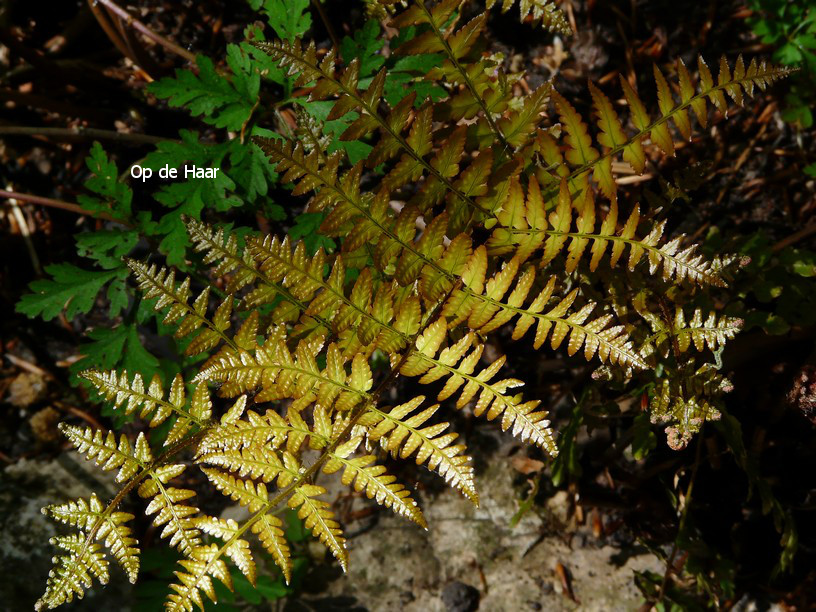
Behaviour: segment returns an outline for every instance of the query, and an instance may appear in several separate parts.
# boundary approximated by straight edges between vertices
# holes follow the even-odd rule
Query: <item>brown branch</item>
[[[0,135],[25,135],[51,137],[61,139],[88,138],[114,141],[124,143],[131,143],[135,145],[152,144],[175,139],[164,138],[145,134],[127,133],[95,128],[75,127],[71,128],[28,126],[0,126]]]
[[[102,5],[122,19],[126,25],[133,28],[169,51],[183,58],[189,62],[195,64],[196,60],[195,55],[187,50],[158,34],[154,32],[144,24],[118,5],[112,0],[96,0]]]
[[[816,223],[811,223],[810,225],[806,226],[800,230],[774,244],[771,250],[775,253],[780,251],[787,247],[792,245],[799,241],[816,233]]]
[[[122,222],[103,212],[96,213],[92,213],[75,204],[35,195],[3,190],[0,190],[0,198],[7,199],[12,199],[73,212],[82,215],[93,216],[111,221]]]
[[[339,52],[340,48],[339,40],[321,4],[320,0],[311,0],[311,2],[318,14],[325,27],[335,49]]]

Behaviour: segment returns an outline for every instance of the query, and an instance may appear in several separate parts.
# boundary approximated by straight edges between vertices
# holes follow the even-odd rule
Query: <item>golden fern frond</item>
[[[707,101],[712,102],[722,114],[727,114],[726,93],[739,107],[744,103],[743,93],[751,98],[756,87],[763,90],[776,80],[790,74],[790,69],[774,67],[763,61],[752,60],[746,68],[741,55],[737,60],[732,71],[724,57],[720,61],[718,78],[716,84],[707,65],[702,57],[698,57],[699,83],[695,85],[690,73],[682,61],[678,60],[676,68],[680,101],[675,101],[667,81],[659,69],[654,69],[660,117],[653,120],[649,115],[644,104],[629,82],[621,77],[621,85],[631,113],[631,119],[637,130],[634,135],[628,136],[609,99],[594,86],[589,87],[593,100],[593,113],[596,117],[599,131],[598,143],[604,148],[601,153],[594,147],[585,121],[569,102],[557,93],[551,94],[564,129],[564,139],[567,149],[565,157],[569,168],[570,187],[572,191],[583,191],[587,185],[589,172],[593,172],[593,179],[608,198],[614,198],[617,190],[612,173],[612,159],[620,153],[638,174],[643,171],[645,165],[644,140],[648,137],[670,156],[675,152],[669,125],[670,119],[685,139],[690,139],[691,132],[688,109],[692,109],[701,126],[705,128],[707,117]],[[554,179],[547,169],[542,169],[537,175],[542,184],[549,184]]]
[[[283,141],[268,140],[259,144],[288,180],[297,182],[296,192],[317,190],[312,209],[319,211],[328,209],[329,213],[320,230],[330,236],[348,236],[343,245],[345,253],[374,242],[373,255],[374,263],[382,272],[393,275],[403,287],[415,281],[424,265],[434,265],[444,247],[443,239],[447,231],[447,215],[435,216],[416,241],[417,219],[422,215],[418,209],[410,206],[404,207],[396,217],[391,215],[387,191],[380,191],[378,195],[362,194],[360,190],[361,167],[357,165],[343,175],[338,174],[339,156],[331,156],[324,165],[319,165],[316,154],[305,155],[302,146]],[[275,239],[265,239],[264,245],[267,249],[266,256],[274,259],[276,267],[280,263],[292,266],[274,250]],[[470,175],[466,172],[460,177],[463,191],[470,192],[477,188],[467,180]],[[249,239],[248,245],[256,259],[261,255],[258,239]],[[318,276],[311,271],[307,276],[311,284]],[[355,230],[348,234],[348,224],[353,224]],[[476,175],[483,177],[487,169],[483,169]]]
[[[249,511],[257,513],[257,520],[252,523],[251,528],[252,532],[256,534],[262,544],[272,555],[275,562],[283,573],[288,584],[291,577],[292,566],[290,550],[281,528],[282,524],[280,519],[262,510],[268,509],[269,503],[267,488],[263,482],[257,484],[250,480],[242,480],[231,475],[212,468],[201,468],[208,478],[221,492],[240,504],[248,507]],[[225,454],[225,461],[220,463],[217,461],[211,462],[217,465],[222,465],[227,468],[246,466],[240,458],[237,463],[230,465],[232,458]],[[262,448],[244,449],[252,452],[257,456],[271,456]],[[285,469],[281,463],[281,470],[275,473],[275,477]],[[276,460],[278,456],[273,454]]]
[[[131,583],[135,583],[138,576],[140,564],[138,543],[127,523],[133,519],[134,515],[123,512],[105,512],[105,507],[93,492],[89,500],[81,498],[57,505],[43,507],[42,512],[63,523],[76,527],[85,532],[90,532],[99,522],[95,535],[96,541],[103,542],[105,547],[125,571]]]
[[[305,525],[329,550],[337,559],[345,571],[347,564],[347,553],[345,547],[345,540],[326,502],[316,498],[326,492],[324,488],[314,485],[300,483],[300,465],[291,453],[283,453],[283,462],[271,451],[254,448],[246,448],[243,452],[256,458],[255,465],[259,467],[257,457],[274,455],[279,465],[274,470],[279,488],[283,489],[294,483],[294,487],[288,501],[289,508],[298,509],[298,517],[305,521]],[[267,490],[263,482],[257,484],[250,480],[244,480],[212,468],[201,468],[205,474],[221,492],[240,504],[248,507],[251,512],[267,514],[264,510],[270,505]],[[223,463],[227,468],[250,473],[256,468],[248,468],[242,456],[234,452],[225,452],[220,455],[226,459]],[[290,562],[287,557],[280,569],[286,572]],[[263,474],[269,473],[261,468]]]
[[[258,538],[262,545],[272,556],[275,563],[281,570],[287,585],[290,582],[292,569],[291,556],[290,549],[282,528],[282,521],[277,517],[269,513],[265,513],[258,518],[258,520],[251,525],[251,530]]]
[[[466,449],[463,444],[452,445],[458,434],[452,432],[441,435],[450,425],[446,422],[423,426],[437,411],[438,405],[432,406],[416,414],[412,414],[424,401],[424,396],[418,396],[410,401],[393,408],[388,412],[372,407],[360,419],[359,424],[367,428],[367,436],[370,441],[377,442],[395,457],[408,458],[416,452],[415,462],[419,465],[427,464],[428,469],[437,472],[451,485],[460,491],[474,503],[478,505],[478,496],[473,479],[473,470],[470,457],[461,453]]]
[[[115,434],[110,430],[105,436],[101,430],[95,430],[90,427],[84,428],[77,426],[60,423],[58,427],[63,434],[67,437],[80,453],[85,454],[88,460],[93,460],[105,471],[119,469],[116,479],[117,482],[123,482],[130,479],[141,468],[145,468],[152,460],[152,454],[144,434],[140,433],[134,449],[131,448],[126,436],[122,434],[117,442]]]
[[[298,242],[293,246],[288,236],[280,241],[277,236],[269,237],[252,236],[247,238],[247,250],[265,284],[250,292],[245,298],[245,305],[252,307],[271,302],[278,294],[277,285],[285,288],[291,297],[284,295],[289,303],[285,306],[279,306],[273,314],[273,322],[280,323],[295,321],[302,312],[308,309],[309,313],[331,315],[311,305],[312,298],[324,285],[324,267],[327,262],[327,256],[321,247],[313,256],[308,255],[304,243]],[[334,263],[340,268],[330,274],[331,283],[340,283],[341,290],[344,278],[339,275],[345,271],[341,260]]]
[[[203,611],[205,606],[201,593],[203,593],[213,602],[217,601],[216,595],[212,578],[216,578],[232,591],[232,580],[227,565],[221,557],[224,553],[215,543],[209,545],[199,546],[191,551],[188,558],[179,562],[185,571],[175,571],[178,581],[170,586],[175,593],[170,594],[165,609],[169,612],[193,612],[194,604]]]
[[[344,571],[347,570],[348,556],[343,535],[338,523],[334,519],[334,515],[329,508],[328,502],[317,497],[326,494],[326,490],[322,486],[311,484],[303,484],[296,487],[294,492],[288,501],[288,506],[293,509],[297,509],[298,518],[304,521],[304,526],[311,531],[332,554],[340,564]]]
[[[353,485],[355,492],[365,492],[367,497],[409,519],[427,530],[427,524],[421,511],[404,486],[397,481],[395,477],[387,473],[385,467],[374,463],[376,458],[371,455],[349,458],[350,454],[356,450],[363,438],[358,436],[341,445],[330,453],[330,457],[323,467],[323,472],[329,474],[343,468],[342,483],[347,486]]]
[[[126,258],[126,263],[133,273],[143,294],[146,299],[158,298],[154,308],[157,312],[169,307],[163,322],[168,325],[178,323],[175,338],[182,339],[199,330],[186,347],[185,354],[195,355],[212,349],[221,341],[232,345],[232,340],[223,333],[231,326],[232,296],[227,296],[217,308],[211,321],[206,315],[210,290],[208,285],[194,301],[192,305],[188,304],[191,294],[189,277],[177,285],[175,281],[175,271]]]
[[[274,450],[285,444],[291,428],[285,420],[275,410],[267,410],[265,414],[261,415],[254,411],[250,410],[246,412],[245,419],[238,419],[234,421],[209,430],[197,446],[199,456],[203,456],[216,451],[229,451],[252,447]],[[245,403],[247,396],[241,396]]]
[[[520,15],[520,19],[523,23],[529,16],[535,22],[540,22],[542,27],[550,31],[559,33],[563,35],[572,35],[572,30],[563,13],[552,0],[502,0],[501,12],[506,13],[517,1],[519,5]],[[498,0],[486,0],[486,7],[489,9],[493,7]]]
[[[52,609],[66,603],[70,603],[76,595],[80,600],[84,595],[84,591],[92,586],[92,577],[96,578],[101,584],[106,585],[109,579],[109,564],[101,550],[101,546],[96,542],[86,543],[82,535],[55,536],[48,541],[69,553],[54,558],[55,567],[50,571],[45,592],[35,605],[35,610]]]
[[[537,322],[533,347],[539,348],[549,336],[551,348],[557,349],[569,334],[567,349],[568,355],[573,355],[583,348],[584,357],[589,361],[596,353],[601,361],[646,369],[646,364],[633,348],[623,326],[609,326],[613,317],[607,314],[590,321],[589,316],[598,304],[591,302],[572,314],[568,313],[578,294],[578,289],[574,289],[551,308],[544,312],[554,293],[555,277],[551,278],[526,308],[522,306],[534,285],[535,269],[529,266],[517,280],[520,264],[516,256],[486,282],[487,252],[481,245],[470,256],[463,274],[464,288],[455,290],[442,310],[452,326],[464,321],[475,331],[486,333],[518,317],[513,333],[513,339],[520,339]],[[504,297],[515,280],[515,285],[508,297]]]
[[[146,390],[140,374],[136,373],[131,381],[126,370],[119,374],[114,370],[103,372],[96,370],[88,370],[80,373],[80,377],[86,380],[107,400],[113,402],[114,408],[120,408],[124,403],[128,416],[141,407],[140,418],[150,417],[149,426],[154,427],[161,425],[173,412],[179,417],[174,426],[172,435],[168,436],[165,445],[171,444],[181,438],[192,425],[203,427],[208,423],[211,412],[208,397],[204,397],[207,389],[203,388],[193,396],[194,401],[188,411],[186,407],[186,394],[184,381],[180,374],[175,377],[165,398],[160,378],[156,374]]]
[[[322,347],[322,340],[309,339],[300,341],[292,354],[283,339],[282,334],[274,332],[263,345],[256,348],[254,355],[247,352],[222,351],[209,367],[201,371],[195,380],[222,382],[221,393],[226,396],[237,395],[261,386],[261,390],[255,397],[256,402],[288,398],[295,400],[294,408],[298,410],[315,402],[343,411],[349,410],[368,397],[367,393],[372,385],[372,374],[366,359],[362,354],[357,354],[352,361],[350,374],[345,371],[345,359],[337,345],[330,345],[326,352],[326,366],[321,369],[317,363],[317,357]]]
[[[183,554],[188,555],[201,544],[200,533],[196,524],[198,508],[181,503],[195,496],[195,492],[191,490],[167,486],[171,480],[179,477],[186,469],[185,464],[168,464],[149,470],[148,477],[138,488],[138,495],[144,499],[152,498],[145,511],[148,516],[155,514],[153,524],[157,527],[163,527],[159,537],[170,538],[170,545],[178,548]]]
[[[225,292],[230,295],[234,294],[251,283],[256,277],[254,262],[247,252],[239,249],[238,240],[233,233],[225,232],[223,228],[215,229],[207,224],[192,218],[185,218],[185,223],[188,233],[196,251],[204,254],[203,263],[208,264],[218,263],[213,274],[220,276],[230,275]]]
[[[226,542],[225,554],[229,557],[251,584],[255,585],[257,574],[256,564],[249,547],[249,543],[240,537],[239,525],[232,519],[224,519],[208,516],[203,516],[196,521],[197,527],[204,533],[217,537]]]
[[[562,179],[556,208],[548,214],[537,179],[531,177],[526,198],[518,180],[513,181],[503,208],[497,215],[500,224],[494,230],[486,246],[490,255],[513,253],[523,262],[539,249],[543,250],[541,265],[549,263],[560,253],[566,250],[566,272],[572,274],[589,247],[589,269],[593,272],[608,255],[609,265],[614,267],[629,247],[628,267],[631,271],[646,255],[651,275],[660,269],[664,280],[688,280],[700,285],[727,286],[719,274],[718,262],[707,261],[698,253],[696,245],[681,247],[684,236],[680,236],[660,245],[665,226],[665,221],[655,225],[645,238],[638,239],[636,233],[640,219],[639,206],[635,207],[622,227],[618,229],[618,204],[614,199],[600,227],[596,229],[596,206],[591,191],[587,190],[574,202],[571,196],[566,181]],[[573,210],[579,213],[573,227]]]
[[[523,386],[523,382],[517,379],[492,380],[506,360],[504,355],[476,374],[476,369],[484,350],[484,345],[476,342],[476,334],[469,333],[456,343],[439,351],[447,333],[447,326],[443,320],[437,320],[420,335],[416,342],[417,350],[408,356],[399,370],[401,374],[408,376],[418,376],[420,384],[430,384],[441,379],[447,379],[445,385],[436,398],[441,402],[458,394],[456,408],[461,408],[476,398],[473,410],[476,416],[484,415],[491,421],[501,416],[501,430],[506,431],[512,427],[512,434],[524,441],[528,441],[546,450],[554,456],[558,453],[550,430],[546,411],[535,411],[540,402],[536,400],[524,402],[521,394],[511,396],[506,394],[507,390]]]

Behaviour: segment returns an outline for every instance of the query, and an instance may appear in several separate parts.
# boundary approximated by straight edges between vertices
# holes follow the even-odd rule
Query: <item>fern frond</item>
[[[67,437],[80,453],[85,454],[88,460],[92,460],[105,471],[119,469],[116,479],[117,482],[123,482],[129,479],[141,468],[145,468],[152,460],[152,455],[146,439],[143,433],[139,435],[134,451],[126,437],[123,433],[117,442],[115,434],[110,430],[105,436],[101,430],[95,430],[90,427],[84,428],[77,426],[60,423],[58,427],[63,434]]]
[[[661,319],[654,319],[650,321],[654,329],[655,333],[645,341],[649,344],[653,343],[663,355],[668,354],[673,347],[681,353],[685,352],[692,346],[698,351],[708,350],[715,351],[729,340],[733,339],[742,329],[743,319],[726,316],[717,317],[715,312],[711,311],[704,320],[701,308],[696,308],[690,321],[686,321],[686,316],[682,307],[677,307],[673,321],[669,327]]]
[[[148,477],[138,488],[138,495],[144,499],[152,498],[145,511],[148,516],[155,514],[153,524],[158,527],[163,527],[159,537],[170,538],[170,545],[178,548],[183,554],[188,555],[201,544],[200,533],[196,524],[198,508],[181,503],[195,496],[195,491],[167,486],[170,481],[180,476],[185,470],[186,466],[182,464],[162,465],[149,471]]]
[[[218,277],[230,275],[225,292],[230,295],[236,293],[251,283],[256,278],[254,262],[247,252],[239,249],[238,241],[234,234],[227,232],[222,228],[215,229],[207,224],[192,218],[185,218],[185,223],[188,233],[196,251],[204,254],[203,263],[208,264],[218,263],[213,273]]]
[[[523,23],[529,16],[535,22],[540,22],[542,27],[550,31],[559,33],[563,35],[567,36],[572,34],[572,30],[563,13],[552,0],[502,0],[501,12],[506,13],[517,1],[519,5],[520,15],[520,19]],[[486,7],[489,9],[496,4],[497,0],[486,0]]]
[[[178,323],[175,338],[182,339],[198,331],[184,350],[186,355],[195,355],[212,349],[221,341],[234,346],[232,341],[224,332],[231,326],[232,296],[228,296],[218,307],[211,321],[206,315],[209,297],[209,286],[194,300],[192,306],[188,304],[191,294],[189,277],[177,285],[175,281],[175,271],[126,258],[126,263],[133,273],[143,294],[146,299],[158,298],[154,308],[157,312],[169,307],[163,322],[168,325]]]
[[[262,346],[256,348],[254,355],[247,352],[222,351],[209,367],[200,372],[195,380],[222,382],[221,393],[226,396],[235,395],[254,389],[260,384],[261,392],[255,396],[255,401],[260,402],[288,398],[296,400],[296,410],[317,402],[325,406],[334,406],[339,410],[349,410],[365,398],[372,384],[371,373],[365,358],[358,354],[352,362],[351,374],[347,374],[344,368],[345,359],[337,345],[331,345],[327,352],[327,366],[322,370],[318,367],[316,359],[323,343],[303,339],[292,354],[280,336],[274,333]]]
[[[189,558],[179,561],[184,570],[175,572],[179,583],[171,584],[171,588],[176,592],[169,595],[167,604],[165,608],[168,612],[193,612],[194,604],[203,611],[205,605],[201,594],[203,593],[213,602],[217,601],[216,595],[212,578],[218,579],[232,591],[232,580],[227,565],[221,557],[225,551],[220,549],[215,543],[204,546],[199,546],[190,551]]]
[[[205,533],[219,538],[228,543],[225,552],[251,584],[255,585],[257,574],[256,565],[247,541],[240,538],[239,525],[232,519],[222,519],[209,516],[199,517],[196,523],[198,528]]]
[[[68,554],[55,557],[55,567],[50,571],[45,593],[35,604],[35,610],[52,609],[66,603],[70,603],[75,596],[81,599],[84,595],[84,591],[92,586],[92,577],[96,578],[103,585],[107,584],[109,577],[108,563],[100,549],[100,545],[95,542],[86,544],[84,536],[79,535],[51,537],[50,543],[66,550]]]
[[[252,532],[256,535],[263,546],[272,556],[276,564],[281,570],[287,584],[290,584],[292,568],[290,549],[284,534],[281,520],[274,515],[266,513],[260,516],[258,520],[252,524],[251,528]]]
[[[486,245],[489,255],[515,253],[522,262],[539,249],[543,250],[541,265],[549,263],[560,253],[566,251],[566,272],[572,274],[589,247],[589,270],[594,271],[607,256],[611,267],[617,266],[628,246],[629,252],[627,265],[630,271],[646,256],[650,274],[654,274],[660,269],[664,280],[688,280],[700,285],[727,286],[719,273],[717,262],[706,261],[697,251],[696,245],[681,247],[684,236],[679,236],[664,244],[660,244],[666,222],[657,223],[645,238],[636,238],[636,232],[640,219],[639,206],[635,207],[622,227],[618,228],[618,202],[613,199],[608,213],[598,228],[596,222],[596,206],[591,191],[585,191],[578,201],[573,201],[565,180],[561,181],[557,207],[547,215],[538,181],[533,176],[528,185],[526,199],[519,181],[513,181],[503,208],[497,217],[501,225],[496,227]],[[573,212],[576,208],[579,214],[573,225]]]
[[[412,414],[424,401],[424,396],[418,396],[407,403],[397,406],[386,412],[377,408],[370,408],[358,423],[367,428],[368,439],[378,443],[395,457],[408,458],[416,452],[415,462],[419,465],[427,464],[428,469],[438,472],[447,482],[460,491],[474,503],[478,505],[478,496],[473,479],[473,469],[470,457],[462,454],[465,448],[462,444],[451,444],[458,436],[453,432],[441,435],[450,425],[446,422],[422,427],[437,412],[438,404],[430,407],[416,414]]]
[[[487,256],[485,247],[479,247],[470,255],[463,277],[467,290],[455,290],[443,309],[443,314],[450,319],[450,326],[466,320],[472,330],[487,333],[517,317],[512,339],[520,339],[537,322],[533,347],[539,348],[549,336],[552,349],[557,349],[569,334],[567,349],[568,355],[573,355],[583,348],[584,357],[589,361],[596,353],[601,361],[642,368],[648,367],[641,357],[635,352],[623,326],[609,327],[613,315],[607,314],[593,320],[588,319],[597,304],[590,302],[573,314],[567,315],[578,294],[578,290],[574,289],[549,310],[544,311],[555,290],[555,277],[551,277],[544,287],[526,308],[522,306],[531,290],[535,279],[535,268],[529,267],[519,278],[506,301],[502,300],[519,273],[519,261],[516,256],[486,282]]]
[[[529,441],[553,454],[557,454],[556,446],[548,426],[547,413],[543,411],[536,412],[539,401],[522,402],[522,395],[508,396],[506,390],[522,386],[523,382],[517,379],[491,380],[505,362],[505,356],[501,357],[479,372],[474,372],[484,350],[484,344],[474,344],[476,337],[473,333],[466,334],[461,340],[438,353],[448,328],[442,320],[438,320],[426,329],[416,341],[417,351],[409,355],[400,369],[400,374],[420,377],[419,383],[428,384],[447,377],[445,386],[436,398],[440,401],[453,397],[459,391],[455,407],[462,408],[479,395],[473,410],[476,416],[486,415],[488,421],[502,416],[501,424],[502,432],[512,428],[512,434],[525,441]]]
[[[391,509],[396,513],[409,519],[427,530],[427,524],[421,511],[416,503],[402,484],[395,482],[396,478],[386,472],[386,467],[374,463],[375,457],[371,455],[352,458],[347,458],[359,445],[363,438],[361,436],[352,439],[338,447],[335,451],[331,452],[329,460],[323,465],[323,472],[330,474],[342,468],[344,471],[342,477],[342,483],[347,486],[353,485],[355,491],[359,492],[364,491],[367,497],[374,500],[379,504]]]
[[[583,190],[590,171],[604,194],[611,199],[616,195],[616,185],[611,172],[611,161],[620,153],[636,172],[642,172],[645,162],[643,142],[648,137],[670,156],[674,151],[673,139],[669,130],[669,121],[673,122],[684,138],[689,139],[691,132],[687,109],[692,109],[700,124],[705,128],[707,113],[707,101],[712,102],[722,114],[727,115],[726,93],[740,107],[744,102],[743,93],[750,98],[756,86],[763,90],[776,80],[790,74],[790,69],[773,67],[765,62],[753,61],[746,67],[740,55],[731,71],[725,57],[720,61],[718,79],[716,84],[703,57],[698,58],[699,81],[696,85],[682,61],[678,61],[676,68],[679,82],[680,102],[675,101],[667,81],[658,68],[654,71],[661,116],[653,120],[649,115],[644,104],[629,82],[621,78],[623,92],[629,106],[636,133],[628,136],[607,97],[594,86],[590,88],[593,99],[593,110],[600,132],[598,141],[603,147],[602,153],[594,148],[585,121],[563,97],[557,94],[552,96],[564,127],[567,163],[570,169],[568,177],[572,191]],[[545,168],[537,174],[542,184],[549,184],[553,178]]]
[[[134,519],[134,515],[123,512],[105,513],[105,507],[93,492],[89,500],[81,498],[58,505],[45,506],[42,512],[61,522],[78,528],[83,531],[89,532],[101,521],[100,526],[96,529],[95,539],[103,543],[110,553],[125,571],[131,583],[135,583],[137,578],[140,565],[138,543],[136,539],[132,537],[132,531],[126,523]]]
[[[79,373],[80,377],[90,382],[97,391],[107,400],[113,402],[114,408],[118,409],[126,402],[125,413],[129,415],[141,407],[140,418],[150,417],[149,425],[154,428],[164,422],[171,414],[176,413],[179,418],[174,427],[176,434],[168,437],[166,444],[171,444],[193,424],[202,429],[207,423],[211,413],[208,398],[203,397],[206,389],[202,388],[190,409],[186,410],[186,395],[184,382],[181,375],[177,375],[172,382],[167,398],[165,398],[160,378],[156,374],[146,390],[141,375],[137,373],[131,381],[126,370],[119,374],[114,370],[103,372],[96,370],[89,370]]]
[[[261,447],[249,447],[240,454],[236,452],[214,453],[203,457],[204,462],[243,474],[253,473],[252,461],[259,468],[259,472],[270,479],[277,477],[286,468],[276,454]],[[201,468],[206,476],[221,492],[240,504],[247,507],[250,512],[256,512],[268,506],[269,499],[267,489],[263,482],[257,484],[249,480],[244,480],[212,468]],[[258,537],[263,546],[269,551],[288,583],[291,577],[291,559],[290,550],[283,533],[281,520],[265,512],[259,516],[257,521],[252,523],[251,529]],[[280,465],[279,469],[261,467],[261,460],[271,458]],[[236,530],[234,537],[238,534]]]
[[[338,523],[334,519],[334,515],[329,509],[329,503],[317,497],[325,494],[326,490],[321,486],[310,484],[304,484],[296,487],[294,494],[288,499],[288,506],[293,509],[297,509],[298,517],[304,521],[304,526],[312,531],[315,536],[319,539],[339,562],[344,571],[347,571],[348,557],[344,538]]]
[[[310,100],[323,100],[333,96],[339,97],[328,117],[332,119],[341,117],[351,110],[356,110],[361,114],[340,137],[344,140],[357,140],[376,130],[380,130],[380,139],[368,157],[367,164],[371,167],[390,160],[402,151],[403,155],[397,165],[398,169],[387,183],[394,188],[418,172],[426,173],[441,185],[450,195],[452,208],[458,209],[463,205],[480,211],[484,208],[471,197],[479,194],[461,189],[467,185],[461,181],[454,182],[423,157],[432,149],[432,136],[424,131],[430,128],[428,110],[424,111],[427,119],[421,119],[411,125],[426,126],[410,131],[407,137],[402,134],[414,102],[415,94],[407,95],[386,116],[380,115],[379,106],[385,81],[385,69],[381,70],[365,91],[357,91],[359,64],[354,60],[342,74],[335,74],[335,53],[331,50],[322,60],[318,60],[316,47],[312,43],[304,49],[300,41],[296,40],[291,43],[284,41],[268,43],[253,43],[269,55],[292,75],[297,74],[296,85],[304,85],[316,80],[318,84],[310,93]],[[255,142],[263,148],[275,144],[268,139],[256,138]],[[314,163],[320,162],[320,156],[313,150]],[[482,170],[480,186],[484,185],[485,174]]]
[[[698,432],[705,421],[717,420],[722,416],[716,405],[717,399],[723,394],[731,391],[734,385],[719,373],[712,364],[705,364],[696,370],[689,365],[658,382],[652,393],[650,401],[651,422],[667,426],[667,439],[669,446],[675,450],[680,450],[686,446],[694,434]]]
[[[263,416],[254,411],[250,410],[246,412],[245,419],[239,419],[210,430],[198,444],[198,455],[202,456],[214,451],[229,450],[238,450],[251,447],[274,450],[285,444],[289,432],[291,428],[281,416],[273,410],[267,410]]]

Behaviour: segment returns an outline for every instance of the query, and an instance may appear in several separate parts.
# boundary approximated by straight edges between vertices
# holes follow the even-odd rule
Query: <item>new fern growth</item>
[[[421,78],[447,92],[440,102],[419,99],[416,88],[390,106],[384,98],[385,67],[363,82],[358,59],[342,65],[337,52],[295,39],[255,43],[316,101],[331,103],[327,119],[347,121],[341,140],[365,140],[372,146],[366,158],[352,165],[344,148],[331,153],[314,118],[305,118],[300,140],[284,136],[255,139],[296,195],[309,195],[309,210],[325,215],[319,231],[340,243],[339,251],[310,253],[301,241],[249,233],[240,243],[233,232],[188,219],[190,240],[224,284],[226,297],[213,304],[208,286],[194,297],[190,281],[152,263],[127,261],[139,287],[193,355],[207,355],[196,372],[175,379],[166,391],[158,377],[146,384],[139,373],[86,371],[81,375],[119,410],[140,415],[149,429],[173,421],[162,450],[153,449],[143,433],[132,446],[126,437],[69,425],[62,429],[79,450],[106,470],[118,470],[119,494],[107,505],[95,496],[45,508],[45,512],[78,531],[54,541],[62,549],[37,608],[52,608],[83,594],[93,581],[107,582],[109,556],[135,581],[139,570],[139,546],[130,526],[134,516],[117,509],[132,490],[147,502],[146,513],[183,558],[166,609],[190,610],[215,596],[214,579],[231,588],[230,561],[253,583],[257,575],[252,539],[268,551],[288,581],[293,568],[278,509],[291,507],[344,568],[349,562],[345,539],[317,477],[338,472],[343,483],[424,528],[426,519],[409,489],[385,470],[385,454],[424,465],[476,504],[479,498],[468,450],[441,415],[452,409],[466,409],[555,456],[558,449],[540,400],[523,396],[523,381],[500,374],[507,358],[486,359],[487,336],[508,325],[514,341],[531,336],[533,347],[581,355],[604,375],[623,378],[662,366],[651,392],[652,420],[669,425],[672,445],[680,447],[705,419],[717,418],[716,398],[731,386],[711,363],[697,364],[691,350],[713,356],[739,329],[740,321],[685,307],[684,297],[703,287],[727,287],[729,258],[707,260],[682,235],[664,239],[665,222],[642,216],[638,204],[619,202],[612,162],[620,157],[641,173],[655,144],[666,155],[674,154],[674,127],[685,140],[691,136],[690,110],[705,127],[711,102],[724,115],[727,95],[737,104],[787,72],[763,63],[721,60],[716,81],[702,58],[697,64],[698,80],[678,61],[673,85],[655,66],[658,114],[653,117],[628,80],[620,81],[630,120],[622,122],[606,94],[590,83],[594,128],[549,84],[522,96],[514,85],[522,78],[478,50],[487,15],[460,24],[459,0],[417,1],[391,19],[393,28],[416,28],[416,35],[393,51],[398,55],[435,54],[439,61]],[[173,485],[187,470],[199,470],[218,491],[247,509],[250,517],[240,523],[207,515],[194,506],[195,491]],[[520,10],[553,29],[567,31],[566,21],[550,2],[520,1]],[[383,392],[404,376],[428,390],[393,407]],[[598,274],[606,290],[593,296],[588,286]],[[633,277],[641,291],[625,291],[626,279]],[[667,287],[678,301],[667,308]],[[386,372],[372,367],[386,358]],[[228,403],[212,401],[212,391]]]

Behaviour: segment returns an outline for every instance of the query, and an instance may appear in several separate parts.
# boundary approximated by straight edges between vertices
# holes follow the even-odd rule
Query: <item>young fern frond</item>
[[[726,316],[717,317],[715,312],[711,312],[704,318],[701,308],[695,309],[691,319],[687,322],[684,310],[680,307],[676,307],[675,316],[669,327],[660,318],[653,318],[651,322],[655,333],[647,339],[647,343],[652,344],[665,356],[673,349],[683,353],[692,347],[699,352],[707,349],[714,351],[721,347],[729,340],[734,338],[743,327],[743,319]]]
[[[705,421],[716,421],[722,416],[717,406],[720,397],[733,389],[732,383],[718,372],[711,364],[706,364],[695,370],[692,363],[680,369],[673,375],[658,382],[652,394],[649,406],[652,423],[667,425],[667,441],[670,447],[676,450],[684,448]]]

